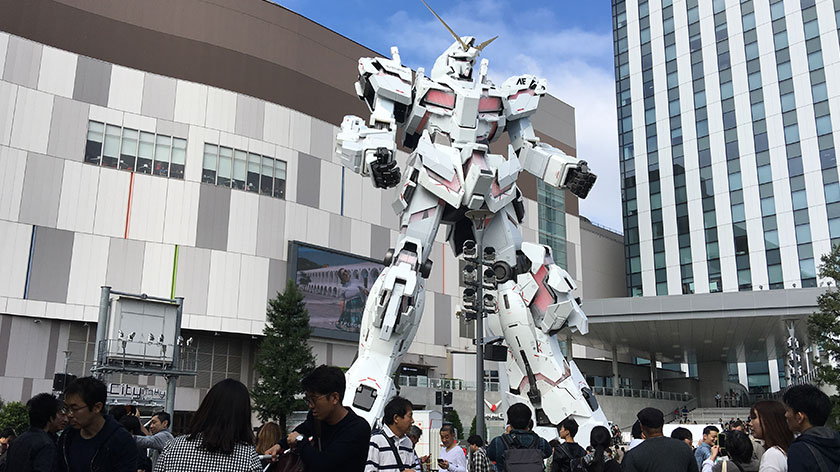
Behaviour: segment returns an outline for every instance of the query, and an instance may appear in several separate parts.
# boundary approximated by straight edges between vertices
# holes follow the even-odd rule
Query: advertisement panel
[[[373,283],[385,267],[381,262],[348,253],[292,241],[289,250],[289,273],[304,295],[314,336],[327,337],[357,341],[364,307]]]

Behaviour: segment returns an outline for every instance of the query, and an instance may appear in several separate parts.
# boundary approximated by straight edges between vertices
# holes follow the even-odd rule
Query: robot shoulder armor
[[[365,96],[364,90],[371,89],[373,93],[386,99],[405,105],[410,105],[412,96],[411,84],[412,74],[410,69],[401,65],[390,59],[382,58],[361,58],[359,62],[360,84],[363,92],[358,95]]]
[[[513,76],[504,81],[501,88],[505,95],[509,96],[514,95],[518,92],[525,90],[533,90],[535,95],[543,95],[546,91],[546,80],[533,75],[525,74],[526,75]]]

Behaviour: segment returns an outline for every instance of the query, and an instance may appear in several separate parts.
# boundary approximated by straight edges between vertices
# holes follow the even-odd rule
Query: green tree
[[[269,301],[263,338],[260,342],[256,357],[255,368],[258,378],[252,394],[259,418],[263,421],[275,421],[285,430],[286,418],[292,411],[306,408],[302,400],[296,400],[295,395],[301,393],[301,379],[315,367],[315,358],[307,341],[312,331],[309,322],[309,315],[305,306],[303,294],[291,278],[287,283],[285,291]]]
[[[20,402],[7,402],[0,410],[0,430],[11,427],[19,435],[26,431],[29,423],[28,411],[25,405]]]
[[[476,428],[477,430],[476,421],[477,416],[474,416],[472,421],[470,429],[469,434],[468,436],[472,436],[476,434]]]
[[[463,437],[463,427],[458,413],[455,409],[451,409],[447,414],[444,419],[444,421],[451,424],[455,427],[456,431],[456,439],[461,440]]]
[[[820,382],[831,385],[840,391],[840,289],[838,285],[840,281],[840,244],[834,245],[831,252],[822,256],[819,271],[821,277],[834,279],[834,285],[818,297],[817,301],[819,310],[810,316],[808,322],[808,332],[811,341],[818,346],[821,352],[822,360],[818,372]],[[836,428],[840,423],[840,397],[834,396],[833,401],[834,406],[830,420]]]

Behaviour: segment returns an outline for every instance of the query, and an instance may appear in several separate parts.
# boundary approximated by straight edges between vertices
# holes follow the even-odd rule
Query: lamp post
[[[493,214],[488,210],[471,210],[465,213],[472,222],[476,240],[469,240],[464,242],[463,251],[464,258],[467,263],[463,272],[465,288],[462,296],[465,320],[470,321],[475,319],[476,373],[476,431],[486,440],[484,410],[484,333],[483,320],[486,315],[497,310],[496,296],[492,293],[484,293],[495,291],[497,287],[497,283],[495,273],[492,267],[495,261],[495,249],[491,247],[482,248],[482,235]]]

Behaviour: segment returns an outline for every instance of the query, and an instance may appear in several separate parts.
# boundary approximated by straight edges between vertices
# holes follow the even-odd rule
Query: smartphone
[[[720,447],[724,447],[725,446],[726,438],[726,434],[724,433],[719,433],[717,436],[716,440],[716,444]]]

